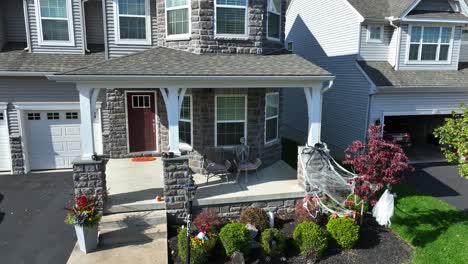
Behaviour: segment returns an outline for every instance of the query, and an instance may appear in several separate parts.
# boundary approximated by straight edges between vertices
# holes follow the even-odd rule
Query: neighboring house
[[[22,173],[32,170],[71,168],[74,159],[81,155],[82,162],[90,162],[94,153],[103,154],[111,158],[120,158],[144,155],[157,155],[167,150],[177,154],[188,151],[192,154],[190,164],[195,168],[199,165],[200,156],[207,147],[227,147],[238,144],[243,137],[267,166],[281,159],[280,122],[282,115],[282,89],[304,87],[310,97],[311,127],[316,128],[310,134],[310,141],[318,141],[320,130],[320,91],[334,78],[328,72],[302,58],[283,49],[286,0],[200,0],[196,1],[184,0],[91,0],[87,1],[73,0],[7,0],[0,3],[0,38],[3,50],[0,54],[0,106],[3,112],[0,118],[0,170]]]
[[[409,154],[426,156],[422,159],[433,159],[438,153],[431,157],[429,143],[435,142],[431,135],[434,128],[443,123],[443,118],[463,102],[468,102],[468,34],[466,27],[468,23],[468,8],[465,1],[448,0],[293,0],[287,12],[286,27],[286,41],[295,53],[322,67],[336,76],[333,88],[323,98],[322,140],[327,143],[338,157],[342,156],[343,151],[352,141],[365,139],[368,125],[374,123],[384,124],[387,132],[405,132],[411,134],[413,147]],[[304,120],[306,120],[305,109],[299,102],[305,101],[301,92],[290,90],[284,92],[284,136],[304,142],[306,129]]]

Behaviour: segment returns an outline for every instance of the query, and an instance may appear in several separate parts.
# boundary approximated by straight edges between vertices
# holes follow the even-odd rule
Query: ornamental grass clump
[[[269,227],[269,221],[267,213],[262,209],[260,208],[248,208],[244,210],[243,210],[240,216],[239,222],[245,224],[250,224],[256,227],[257,228],[259,232],[261,232],[267,228]]]
[[[306,256],[312,253],[320,257],[325,251],[328,245],[327,235],[318,224],[313,222],[307,221],[297,225],[293,233],[293,238],[299,248],[302,255]]]
[[[263,231],[260,240],[260,244],[262,248],[266,255],[273,256],[277,256],[281,254],[285,249],[286,247],[286,241],[284,237],[279,230],[278,230],[274,228],[269,228]]]
[[[226,255],[230,257],[234,252],[241,252],[247,254],[250,252],[252,243],[251,236],[249,231],[244,224],[240,223],[231,223],[224,226],[221,230],[220,235],[220,239],[224,248],[226,252]]]
[[[359,225],[355,221],[354,219],[347,217],[342,217],[338,218],[331,218],[328,222],[326,226],[327,231],[330,235],[341,247],[346,249],[351,248],[356,244],[359,239],[360,235],[359,231],[360,229]]]
[[[206,232],[204,238],[206,239],[201,239],[198,237],[191,234],[190,237],[190,255],[191,253],[190,262],[192,264],[199,264],[208,263],[208,259],[212,251],[216,245],[218,238],[214,233]],[[184,261],[186,261],[186,257],[187,243],[186,239],[187,237],[187,228],[182,228],[179,232],[177,236],[178,240],[178,254],[180,258]]]
[[[72,225],[75,225],[87,227],[98,225],[101,219],[102,215],[98,208],[98,200],[94,197],[88,197],[83,195],[76,197],[74,205],[67,210],[69,211],[66,216],[65,223]]]

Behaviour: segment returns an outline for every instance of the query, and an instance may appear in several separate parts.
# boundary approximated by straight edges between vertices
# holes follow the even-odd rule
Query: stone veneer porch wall
[[[282,110],[282,94],[279,89],[271,88],[255,88],[251,89],[191,89],[186,92],[192,95],[193,115],[193,152],[190,153],[191,159],[190,166],[197,171],[200,166],[201,155],[206,147],[214,147],[214,114],[215,109],[214,105],[215,95],[228,94],[247,94],[248,102],[247,133],[248,144],[256,151],[263,162],[264,166],[268,166],[281,159],[281,153],[282,149],[280,140],[271,144],[265,145],[264,140],[265,118],[265,93],[278,91],[280,95],[280,117],[279,124],[281,124]],[[111,158],[123,158],[135,156],[128,152],[127,143],[127,135],[125,109],[125,90],[121,89],[108,89],[106,93],[106,108],[108,120],[103,121],[109,127],[104,129],[104,153]],[[166,108],[162,97],[158,89],[146,89],[149,91],[157,91],[157,122],[158,144],[160,151],[167,151],[168,141],[168,128]],[[278,138],[281,138],[280,128]]]

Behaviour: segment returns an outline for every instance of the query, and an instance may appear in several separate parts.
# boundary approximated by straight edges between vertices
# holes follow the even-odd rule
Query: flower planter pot
[[[75,229],[78,242],[80,250],[85,253],[88,253],[93,251],[97,248],[98,240],[98,225],[90,226],[83,226],[75,225]]]

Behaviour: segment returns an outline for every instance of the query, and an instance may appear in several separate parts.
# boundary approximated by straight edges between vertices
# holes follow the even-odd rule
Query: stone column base
[[[74,191],[75,196],[87,195],[88,196],[95,196],[98,200],[100,209],[104,209],[104,203],[107,197],[106,178],[105,170],[107,161],[103,160],[96,161],[90,160],[84,160],[78,159],[73,162],[73,169]]]
[[[164,173],[164,193],[166,206],[168,217],[168,221],[172,223],[183,223],[186,215],[185,208],[185,204],[186,200],[184,187],[190,178],[189,158],[188,156],[179,157],[170,159],[163,159]]]

